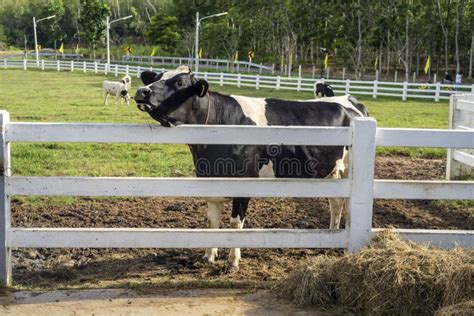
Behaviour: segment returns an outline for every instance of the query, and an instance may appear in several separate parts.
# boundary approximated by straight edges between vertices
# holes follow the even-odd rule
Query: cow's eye
[[[180,79],[178,80],[177,81],[177,85],[178,87],[182,87],[183,83],[184,82]]]

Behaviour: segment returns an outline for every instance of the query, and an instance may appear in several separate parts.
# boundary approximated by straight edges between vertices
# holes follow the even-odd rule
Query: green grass
[[[50,122],[91,122],[156,123],[146,114],[137,110],[133,102],[128,106],[115,106],[112,97],[107,108],[102,105],[101,92],[101,83],[106,77],[102,75],[64,72],[27,70],[2,70],[0,72],[0,94],[2,98],[0,107],[10,112],[12,121]],[[118,144],[33,143],[32,143],[12,143],[12,170],[14,175],[83,176],[180,176],[192,174],[193,167],[188,148],[184,145]],[[447,128],[448,112],[447,102],[417,101],[403,102],[397,99],[381,98],[376,99],[360,97],[360,101],[368,107],[370,114],[376,118],[379,127],[443,128]],[[221,93],[290,99],[303,99],[314,98],[311,92],[281,91],[266,89],[239,88],[232,86],[220,87],[213,83],[210,88]],[[443,157],[446,150],[433,149],[379,148],[378,153],[383,154],[396,152],[414,156]],[[132,78],[132,92],[140,85],[138,78]]]

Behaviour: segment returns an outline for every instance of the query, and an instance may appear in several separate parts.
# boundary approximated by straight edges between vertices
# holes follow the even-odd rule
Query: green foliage
[[[110,8],[100,0],[81,0],[81,14],[78,21],[82,27],[83,34],[87,42],[95,48],[96,44],[103,35],[106,28],[105,19],[110,13]]]
[[[146,34],[149,42],[153,44],[159,45],[162,51],[158,53],[168,53],[173,52],[173,49],[176,45],[180,37],[178,30],[178,19],[174,16],[170,16],[166,15],[161,11],[151,18],[151,21],[147,28]]]

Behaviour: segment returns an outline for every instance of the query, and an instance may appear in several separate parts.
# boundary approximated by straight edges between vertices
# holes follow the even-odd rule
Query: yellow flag
[[[199,48],[198,57],[201,58],[202,58],[202,48]]]
[[[424,70],[425,74],[427,74],[430,68],[430,56],[428,56],[426,62],[425,67],[424,65]]]
[[[153,49],[150,55],[151,56],[155,56],[156,52],[156,47],[153,47]]]
[[[79,48],[79,44],[77,44],[75,49],[74,50],[76,54],[79,54],[79,50],[80,52]]]
[[[62,42],[58,51],[62,54],[64,54],[64,46]]]
[[[238,55],[238,51],[235,52],[234,61],[237,62],[238,62],[238,57],[239,59]]]
[[[377,55],[375,61],[374,65],[374,69],[377,70],[378,62],[378,57]]]
[[[328,53],[326,53],[324,60],[324,69],[327,69],[329,65],[328,57]]]
[[[37,46],[37,48],[40,52],[42,48],[42,47],[39,43]]]

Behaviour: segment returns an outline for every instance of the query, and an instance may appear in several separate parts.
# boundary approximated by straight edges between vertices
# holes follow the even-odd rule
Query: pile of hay
[[[474,298],[473,276],[474,272],[474,251],[457,249],[451,250],[435,249],[401,240],[397,234],[387,230],[376,235],[368,247],[355,254],[340,257],[320,256],[297,269],[286,279],[282,280],[273,290],[277,296],[292,300],[298,307],[311,305],[323,308],[343,307],[350,310],[375,314],[433,314],[439,309],[445,307],[447,311],[439,310],[444,315],[450,315],[449,307],[462,313],[462,309],[472,307]]]

